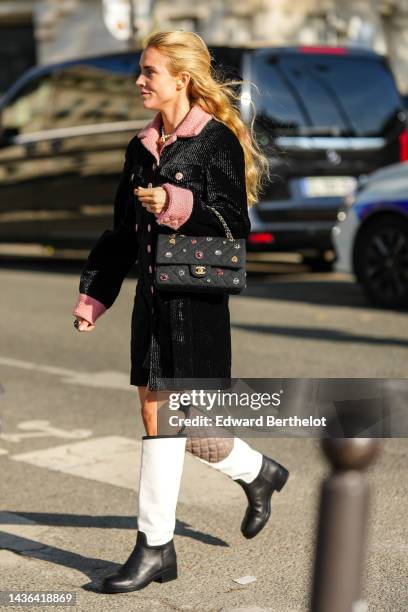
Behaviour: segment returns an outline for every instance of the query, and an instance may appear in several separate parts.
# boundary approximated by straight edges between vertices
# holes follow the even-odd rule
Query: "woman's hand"
[[[81,332],[84,331],[92,331],[95,327],[95,325],[91,323],[79,316],[76,316],[76,321],[77,319],[78,323],[77,331]]]
[[[152,187],[150,182],[148,188],[139,187],[133,190],[135,194],[141,203],[148,211],[152,213],[157,214],[161,213],[166,207],[168,203],[168,197],[167,193],[165,189],[161,187]]]

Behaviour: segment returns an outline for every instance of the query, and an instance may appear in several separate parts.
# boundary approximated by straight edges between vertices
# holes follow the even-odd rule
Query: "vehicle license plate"
[[[303,195],[307,197],[329,197],[346,196],[355,189],[357,182],[356,177],[344,176],[327,176],[323,177],[306,177],[301,180],[301,187]]]

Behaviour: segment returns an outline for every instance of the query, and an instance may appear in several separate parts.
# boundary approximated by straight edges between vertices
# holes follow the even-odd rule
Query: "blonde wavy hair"
[[[244,82],[239,80],[225,80],[213,67],[211,63],[212,59],[208,47],[199,35],[190,31],[178,30],[174,31],[156,31],[148,35],[142,42],[144,48],[153,47],[168,57],[168,72],[175,77],[183,71],[190,73],[190,79],[187,92],[190,103],[198,105],[230,128],[239,140],[244,152],[246,184],[248,207],[252,206],[259,201],[259,194],[265,174],[270,180],[268,160],[263,154],[256,140],[253,128],[255,113],[251,122],[249,129],[242,120],[238,109],[238,104],[240,96],[235,93],[233,87]]]

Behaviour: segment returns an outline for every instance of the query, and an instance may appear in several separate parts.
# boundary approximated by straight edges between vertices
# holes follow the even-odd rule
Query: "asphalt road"
[[[187,454],[178,508],[175,540],[178,557],[180,579],[163,585],[154,583],[139,593],[108,595],[97,592],[101,578],[124,562],[134,545],[140,441],[143,434],[136,388],[128,386],[130,318],[136,279],[127,278],[115,306],[102,317],[93,332],[79,335],[73,328],[71,311],[76,299],[80,263],[10,259],[0,262],[1,316],[0,380],[4,391],[0,396],[0,458],[1,480],[0,544],[1,590],[70,591],[76,595],[75,610],[148,610],[286,612],[307,611],[315,542],[316,514],[321,481],[329,471],[316,439],[250,439],[252,445],[287,466],[291,473],[286,489],[273,497],[272,519],[255,540],[244,540],[238,529],[247,503],[239,486]],[[312,274],[294,262],[253,266],[245,295],[231,297],[234,377],[407,377],[408,313],[387,311],[370,307],[350,277],[337,274]],[[366,472],[371,488],[371,509],[362,599],[368,604],[357,611],[400,612],[408,610],[407,478],[406,473],[408,444],[405,439],[383,440],[379,460]],[[250,575],[257,579],[246,585],[237,584],[234,579]]]

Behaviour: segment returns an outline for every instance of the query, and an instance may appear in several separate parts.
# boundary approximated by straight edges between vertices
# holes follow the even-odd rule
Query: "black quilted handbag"
[[[226,293],[237,294],[243,291],[246,286],[246,274],[245,270],[246,254],[246,239],[234,239],[227,225],[219,212],[210,206],[223,224],[227,237],[201,236],[188,236],[181,234],[158,234],[156,254],[155,285],[159,290],[216,293]]]

